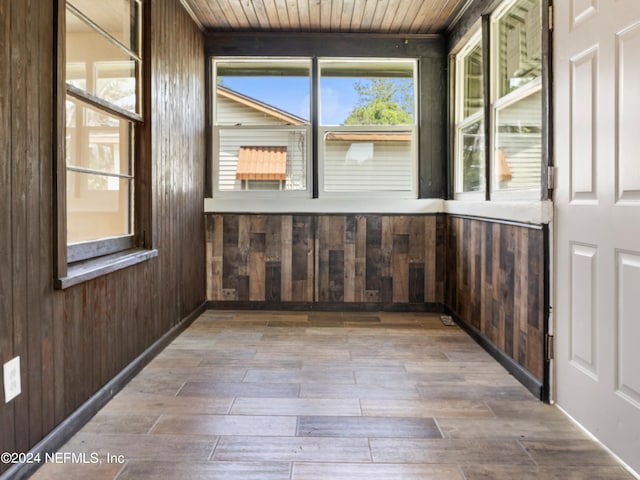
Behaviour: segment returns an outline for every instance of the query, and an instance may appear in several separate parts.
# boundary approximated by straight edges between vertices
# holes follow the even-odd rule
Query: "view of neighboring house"
[[[310,121],[239,93],[224,86],[217,85],[216,124],[226,126],[218,129],[217,146],[220,156],[218,178],[219,191],[245,190],[303,190],[305,181],[310,138]],[[411,157],[411,132],[388,132],[355,130],[347,133],[342,130],[334,132],[328,131],[321,137],[324,163],[325,191],[341,191],[346,181],[352,189],[370,190],[375,183],[383,181],[390,190],[395,185],[400,189],[404,188],[411,180],[411,170],[406,159]]]
[[[220,154],[219,169],[219,190],[273,190],[296,189],[295,179],[305,179],[309,121],[239,93],[218,84],[216,103],[216,123],[224,125],[249,128],[233,128],[218,130],[219,134],[217,140]],[[299,128],[281,128],[286,126]]]

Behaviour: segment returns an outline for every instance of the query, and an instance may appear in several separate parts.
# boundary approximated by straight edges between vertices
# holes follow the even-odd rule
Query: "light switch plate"
[[[5,403],[7,403],[16,397],[21,393],[20,359],[20,357],[18,356],[4,364],[3,369],[5,399]]]

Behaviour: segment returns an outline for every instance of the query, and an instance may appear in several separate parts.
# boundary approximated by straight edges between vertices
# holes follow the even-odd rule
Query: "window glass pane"
[[[411,192],[413,183],[413,131],[374,131],[370,132],[335,130],[326,132],[323,137],[324,147],[324,192],[379,192],[384,191]]]
[[[485,191],[484,129],[483,112],[484,103],[482,42],[480,34],[476,34],[468,43],[456,59],[456,110],[455,169],[455,193],[474,192]]]
[[[319,61],[320,77],[320,121],[322,125],[415,125],[415,62],[385,59],[375,60],[347,59],[349,60],[323,60]]]
[[[463,119],[483,109],[483,104],[482,48],[480,42],[463,58],[463,78],[462,83],[463,93]]]
[[[67,170],[67,238],[68,244],[127,234],[131,234],[131,220],[130,209],[132,184],[130,179],[125,179],[103,175],[97,175]]]
[[[79,167],[83,169],[89,169],[98,173],[106,173],[126,175],[132,175],[133,138],[134,126],[132,122],[99,111],[67,95],[66,108],[66,146],[65,150],[67,167]]]
[[[86,65],[82,62],[66,62],[66,83],[71,85],[82,90],[87,90],[86,81],[87,76],[86,71]]]
[[[541,34],[542,30],[541,21],[541,0],[519,0],[498,19],[497,26],[498,54],[498,63],[497,96],[501,97],[541,75],[541,65],[542,51]]]
[[[461,192],[484,191],[485,187],[484,158],[484,123],[482,119],[476,121],[458,129],[458,161],[459,181],[457,191]]]
[[[534,93],[502,108],[496,109],[496,122],[495,145],[493,169],[494,187],[498,189],[517,189],[539,187],[541,183],[541,151],[542,139],[541,128],[542,124],[541,105],[542,99],[540,89]]]
[[[216,125],[307,125],[310,119],[310,79],[311,65],[309,60],[290,59],[286,60],[219,60],[214,63],[216,71]]]
[[[139,70],[138,61],[123,50],[112,43],[86,23],[67,10],[66,51],[66,74],[69,79],[69,83],[117,106],[132,112],[139,113],[139,108],[137,100],[137,74]]]
[[[218,190],[223,191],[256,190],[307,190],[307,157],[309,136],[307,128],[284,128],[278,129],[256,128],[239,128],[221,128],[217,130],[219,150],[218,173]]]
[[[131,74],[135,72],[136,65],[135,62],[95,62],[95,71],[96,93],[102,98],[126,110],[134,112],[138,111],[137,107],[136,80]]]
[[[139,43],[138,26],[140,11],[138,2],[130,0],[111,0],[107,1],[85,0],[68,0],[68,3],[75,7],[91,20],[132,51],[139,53]],[[67,28],[73,30],[83,27],[78,22],[80,21],[75,15],[67,21]]]

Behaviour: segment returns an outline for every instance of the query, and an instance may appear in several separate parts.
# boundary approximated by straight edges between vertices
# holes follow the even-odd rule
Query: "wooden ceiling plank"
[[[340,22],[342,14],[343,0],[332,0],[332,5],[331,14],[327,21],[330,31],[335,32],[340,32]]]
[[[351,31],[358,32],[369,31],[364,29],[364,26],[366,7],[368,3],[374,3],[372,2],[367,2],[367,0],[354,0],[354,7],[352,15],[351,26]]]
[[[254,0],[241,0],[239,3],[245,16],[248,27],[247,29],[255,31],[259,31],[260,23],[257,16],[254,6]],[[231,3],[233,5],[239,2],[232,0]]]
[[[436,31],[439,29],[441,13],[445,6],[448,0],[437,0],[436,4],[430,13],[429,17],[428,22],[423,23],[420,30],[427,31]]]
[[[211,28],[211,26],[218,30],[230,30],[231,27],[228,21],[218,3],[217,0],[191,0],[189,4],[193,11],[199,17],[202,24],[207,28]]]
[[[343,4],[340,19],[340,31],[346,31],[350,32],[355,30],[352,30],[352,22],[354,10],[354,0],[343,0]]]
[[[403,34],[420,33],[443,33],[469,0],[183,0],[200,20],[206,29],[216,31],[272,31],[357,32]]]
[[[330,0],[322,0],[320,3],[320,31],[330,31],[331,29],[332,6],[333,2]],[[335,0],[336,2],[339,0]]]
[[[309,27],[309,31],[321,31],[321,13],[320,0],[308,0]]]
[[[429,23],[428,17],[429,18],[434,8],[436,8],[436,4],[438,0],[422,0],[420,9],[414,20],[409,28],[410,31],[414,33],[420,33],[424,32],[423,26]]]
[[[290,30],[297,31],[301,30],[301,24],[299,14],[298,4],[298,0],[287,0],[287,9],[289,21],[289,26]]]
[[[307,0],[298,0],[298,4],[299,26],[301,31],[311,31],[310,24],[311,24],[310,19],[309,8],[309,4]]]
[[[411,25],[421,7],[422,1],[408,1],[398,9],[398,13],[392,22],[394,26],[393,29],[394,33],[414,33],[411,29]]]
[[[282,30],[282,26],[280,22],[278,13],[275,2],[274,0],[264,0],[263,3],[266,15],[270,26],[271,26],[271,30]]]
[[[374,14],[371,24],[371,31],[376,32],[381,32],[381,26],[387,11],[388,3],[386,0],[378,0]]]
[[[443,8],[441,12],[437,21],[438,27],[437,32],[444,32],[450,26],[451,22],[455,19],[457,15],[466,3],[465,1],[455,0],[448,0],[446,4]]]
[[[280,25],[282,30],[287,31],[291,30],[291,26],[289,20],[288,12],[287,7],[286,0],[275,0],[275,7],[279,20]]]
[[[275,26],[271,21],[268,15],[267,8],[264,0],[253,0],[253,4],[256,16],[259,24],[262,31],[271,29],[272,30],[278,30]]]
[[[361,0],[364,2],[364,6],[361,23],[360,25],[361,31],[368,32],[372,32],[372,24],[378,2],[371,0]]]
[[[386,33],[392,32],[393,24],[392,22],[397,12],[400,8],[400,0],[389,0],[385,14],[380,24],[380,31]]]
[[[208,7],[208,4],[204,3],[196,2],[189,2],[188,6],[196,17],[201,23],[202,25],[206,25],[213,24],[215,17]],[[206,6],[206,10],[202,9]]]
[[[244,15],[241,7],[238,2],[226,0],[215,0],[218,2],[219,8],[221,12],[224,16],[231,30],[247,30],[247,24],[246,19],[243,19]],[[235,11],[235,8],[239,9],[240,17],[238,17],[238,12]],[[232,8],[232,4],[234,8]]]

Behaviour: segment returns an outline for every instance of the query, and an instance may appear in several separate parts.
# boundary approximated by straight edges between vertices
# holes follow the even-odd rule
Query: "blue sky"
[[[310,84],[308,78],[298,77],[229,77],[224,78],[223,85],[238,92],[308,120],[310,108]],[[358,97],[353,87],[354,82],[360,80],[356,78],[340,78],[333,77],[322,79],[321,90],[321,98],[322,124],[341,125],[357,103]]]

